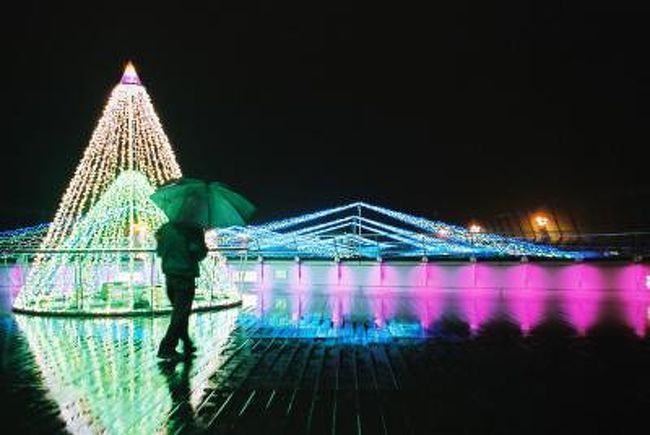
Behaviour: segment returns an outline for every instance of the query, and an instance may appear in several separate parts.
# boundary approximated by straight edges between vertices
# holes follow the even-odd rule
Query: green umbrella
[[[202,180],[183,177],[179,179],[173,180],[159,187],[151,196],[152,201],[166,214],[170,221],[183,223],[204,228],[226,227],[236,225],[243,225],[255,211],[255,207],[243,196],[233,191],[227,186],[218,182],[209,182]]]

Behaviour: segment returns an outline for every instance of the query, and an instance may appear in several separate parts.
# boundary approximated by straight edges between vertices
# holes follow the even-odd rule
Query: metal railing
[[[23,311],[66,314],[123,314],[167,311],[171,308],[164,291],[165,283],[159,261],[153,249],[84,249],[54,250],[25,249],[0,252],[0,265],[2,270],[0,285],[10,288],[14,296],[18,296],[13,307]],[[194,309],[206,309],[221,304],[228,294],[239,294],[239,285],[235,275],[247,259],[247,250],[240,248],[230,249],[231,258],[235,254],[241,263],[233,270],[227,266],[221,250],[212,250],[200,266],[201,274],[198,279]]]

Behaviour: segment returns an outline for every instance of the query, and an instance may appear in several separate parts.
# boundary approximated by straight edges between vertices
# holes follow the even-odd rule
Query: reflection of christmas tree
[[[142,172],[154,187],[159,185],[172,178],[181,177],[181,172],[172,149],[158,118],[146,90],[141,84],[133,65],[129,63],[120,82],[113,90],[106,106],[88,145],[70,183],[67,188],[60,203],[54,220],[41,246],[42,249],[57,249],[72,232],[75,224],[92,205],[96,203],[107,187],[122,170],[136,170]]]
[[[107,321],[103,319],[89,319],[85,320],[28,316],[17,316],[16,321],[34,359],[44,387],[48,389],[48,398],[58,404],[60,416],[66,423],[66,432],[94,434],[98,433],[131,434],[166,433],[167,419],[177,406],[167,384],[165,375],[157,366],[156,351],[169,319],[163,317],[150,317]],[[183,397],[195,408],[203,398],[201,392],[223,360],[214,356],[223,352],[236,322],[237,314],[232,309],[190,317],[189,322],[192,335],[201,346],[191,365],[188,382],[194,387],[192,396]],[[21,364],[19,373],[35,369],[30,365]],[[13,385],[22,385],[22,380],[14,376]]]

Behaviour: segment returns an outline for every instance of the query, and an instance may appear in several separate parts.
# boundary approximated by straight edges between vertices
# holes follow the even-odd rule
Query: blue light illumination
[[[455,258],[496,258],[517,257],[563,259],[580,259],[601,257],[597,252],[573,251],[489,233],[474,233],[463,227],[430,220],[363,202],[356,202],[345,205],[255,226],[220,228],[211,247],[248,248],[250,254],[267,259],[278,258],[291,259],[297,256],[301,258],[347,259],[406,258],[426,259]],[[0,233],[0,248],[37,248],[40,238],[46,231],[47,225]]]
[[[37,225],[13,230],[0,231],[0,251],[10,251],[34,249],[38,247],[41,241],[47,233],[50,224],[47,223]]]
[[[564,250],[548,245],[538,244],[489,233],[473,233],[462,227],[434,221],[362,202],[356,202],[350,204],[256,226],[236,227],[220,230],[218,246],[241,246],[241,239],[247,240],[248,248],[264,258],[290,258],[298,255],[302,258],[374,259],[379,258],[448,258],[452,257],[475,258],[533,257],[542,258],[569,259],[597,257],[598,253]]]

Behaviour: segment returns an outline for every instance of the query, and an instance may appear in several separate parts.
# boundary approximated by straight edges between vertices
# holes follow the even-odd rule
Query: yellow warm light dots
[[[132,227],[134,234],[140,235],[142,234],[146,234],[149,230],[149,228],[147,224],[143,222],[133,223]]]
[[[483,231],[482,227],[478,224],[477,223],[473,223],[469,225],[468,230],[470,233],[475,234],[481,233]]]
[[[161,290],[159,264],[153,251],[156,244],[154,231],[167,220],[164,213],[148,199],[158,186],[182,175],[175,155],[145,88],[141,83],[132,64],[128,64],[120,82],[112,91],[71,180],[64,193],[52,223],[40,246],[40,252],[33,261],[23,289],[14,302],[14,308],[38,312],[91,312],[95,314],[139,311],[158,308],[167,302],[158,303],[156,293]],[[231,293],[234,289],[224,260],[219,253],[212,253],[202,262],[197,294],[206,305],[219,302],[214,293]]]
[[[218,231],[215,229],[210,229],[206,231],[204,236],[206,244],[207,245],[209,249],[216,249],[218,246],[218,242],[219,240],[218,235]]]
[[[156,187],[168,180],[182,175],[172,148],[156,114],[146,89],[141,85],[133,64],[128,63],[121,81],[113,90],[87,146],[59,205],[53,221],[40,247],[44,250],[60,249],[70,237],[75,227],[105,192],[108,186],[125,170],[136,170],[144,174],[151,185]],[[98,232],[88,241],[103,244],[108,240],[116,240],[119,236],[113,228],[112,231]],[[42,254],[35,259],[34,269],[38,269],[46,257]]]
[[[106,188],[122,170],[136,170],[145,174],[152,185],[156,187],[170,179],[177,178],[182,175],[174,153],[145,88],[132,85],[137,76],[133,63],[128,63],[125,69],[123,81],[114,88],[94,131],[89,144],[60,203],[52,225],[41,247],[47,249],[54,249],[70,234],[71,228],[98,199],[104,192]]]

